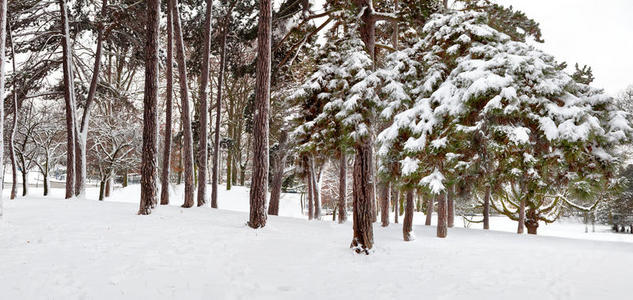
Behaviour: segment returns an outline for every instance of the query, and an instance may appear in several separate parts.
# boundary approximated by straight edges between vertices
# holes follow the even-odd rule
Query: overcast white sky
[[[553,55],[560,61],[566,61],[572,67],[577,62],[582,65],[586,64],[592,67],[596,79],[593,85],[602,88],[614,95],[633,83],[633,0],[496,0],[499,4],[512,5],[540,23],[545,43],[536,46]],[[315,9],[320,9],[324,0],[311,0]]]

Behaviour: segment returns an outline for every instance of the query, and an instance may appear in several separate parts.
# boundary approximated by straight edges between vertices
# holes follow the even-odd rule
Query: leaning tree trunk
[[[454,205],[454,191],[451,187],[447,192],[447,227],[450,228],[454,227],[455,210]]]
[[[391,200],[390,197],[390,188],[391,184],[387,181],[382,181],[379,185],[380,200],[381,210],[381,226],[386,228],[389,224],[389,204]]]
[[[441,238],[445,238],[447,235],[447,201],[446,197],[447,191],[445,191],[438,195],[437,224],[437,237]]]
[[[77,196],[85,195],[85,189],[87,174],[86,169],[87,165],[86,156],[86,149],[87,135],[90,117],[90,113],[93,106],[94,100],[96,93],[101,65],[104,23],[100,23],[97,29],[97,39],[94,64],[92,77],[84,107],[82,118],[76,133],[75,154],[75,169],[76,173],[75,184],[75,192]],[[105,18],[107,10],[107,0],[102,0],[101,17]]]
[[[284,169],[287,155],[287,151],[286,146],[287,142],[288,134],[286,130],[282,130],[281,132],[277,150],[275,151],[271,161],[273,162],[273,176],[271,186],[271,198],[270,196],[268,215],[278,215],[279,211],[279,204],[282,185]]]
[[[347,182],[346,183],[347,175],[347,161],[346,154],[342,152],[340,155],[339,170],[339,184],[338,207],[338,223],[345,223],[347,220],[346,202]]]
[[[369,254],[369,250],[373,247],[373,221],[372,202],[375,198],[374,193],[373,176],[373,144],[370,138],[364,138],[366,139],[356,146],[356,152],[353,173],[353,228],[354,234],[351,246],[358,253],[364,253]]]
[[[432,219],[434,200],[435,196],[427,196],[427,200],[426,214],[425,224],[426,226],[430,226],[432,221]]]
[[[171,0],[168,0],[167,15],[167,47],[166,86],[166,95],[165,128],[164,139],[163,160],[161,176],[161,188],[160,205],[169,205],[169,179],[172,142],[172,123],[173,95],[173,23],[171,6],[170,4]]]
[[[198,167],[198,178],[197,201],[197,206],[202,206],[206,204],[207,200],[207,177],[208,155],[208,146],[207,142],[208,130],[208,122],[207,103],[209,95],[209,72],[210,58],[211,36],[212,0],[207,0],[205,27],[205,34],[203,50],[203,63],[201,73],[199,108],[199,132]]]
[[[59,0],[61,14],[62,34],[62,44],[63,52],[62,56],[63,66],[64,96],[65,100],[66,120],[67,147],[66,166],[66,188],[65,199],[72,198],[75,194],[75,150],[76,108],[73,79],[74,79],[71,60],[72,58],[68,18],[68,12],[66,0]]]
[[[175,38],[176,57],[178,62],[179,81],[180,85],[181,107],[181,122],[183,126],[183,152],[181,153],[184,163],[185,181],[184,202],[182,207],[187,208],[194,206],[194,179],[193,150],[193,145],[189,97],[189,92],[187,82],[187,70],[184,45],[178,4],[178,0],[171,0],[172,18],[174,28]]]
[[[157,140],[157,130],[158,124],[157,120],[158,98],[158,48],[160,17],[160,0],[147,0],[147,17],[145,59],[145,79],[143,120],[144,124],[143,129],[143,137],[141,171],[141,195],[140,206],[138,214],[146,215],[150,214],[152,209],[156,207],[157,201],[157,187],[156,183],[157,171],[157,157],[158,153]]]
[[[489,230],[490,226],[490,202],[491,190],[490,186],[487,186],[485,190],[484,200],[483,207],[483,229],[485,230]]]
[[[265,226],[267,218],[266,211],[266,204],[269,164],[269,123],[271,64],[271,38],[272,34],[271,29],[272,11],[271,0],[260,0],[259,24],[258,29],[258,50],[256,76],[255,96],[253,125],[253,169],[250,194],[250,212],[248,225],[253,228],[260,228]]]
[[[413,189],[407,189],[406,194],[406,200],[405,213],[403,221],[403,237],[404,241],[411,241],[415,239],[415,237],[413,234],[412,224],[414,209],[414,193]]]

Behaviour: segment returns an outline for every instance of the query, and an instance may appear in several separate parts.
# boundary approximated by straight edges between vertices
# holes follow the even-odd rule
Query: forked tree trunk
[[[454,192],[453,188],[449,188],[447,192],[447,227],[449,228],[453,228],[454,226],[455,213],[454,200]]]
[[[207,178],[208,156],[208,145],[207,141],[208,131],[208,106],[207,102],[210,94],[209,77],[211,38],[212,0],[207,0],[205,27],[205,34],[203,52],[203,62],[201,73],[199,108],[199,136],[198,159],[198,172],[197,205],[202,206],[206,204],[207,200]]]
[[[346,154],[342,152],[340,155],[339,168],[339,184],[338,207],[338,223],[345,223],[347,220],[346,202],[347,182],[347,159]]]
[[[438,199],[437,222],[437,237],[441,238],[445,238],[447,235],[447,202],[446,198],[447,190],[438,195]]]
[[[187,208],[194,206],[194,176],[193,153],[193,145],[189,97],[189,92],[187,82],[187,70],[185,52],[178,4],[178,0],[171,0],[172,18],[175,36],[175,42],[176,56],[178,63],[181,103],[181,121],[183,128],[183,150],[181,154],[183,158],[184,164],[185,181],[184,200],[182,207]]]
[[[430,226],[432,222],[432,218],[434,201],[435,196],[428,195],[430,196],[427,196],[426,206],[427,204],[426,211],[426,215],[425,224],[426,226]]]
[[[287,151],[286,146],[287,142],[288,134],[286,130],[281,130],[280,137],[277,150],[275,152],[271,160],[273,168],[273,176],[271,186],[271,195],[270,197],[268,215],[278,215],[279,211],[279,205],[281,190],[282,186],[284,169],[287,155]]]
[[[485,230],[489,230],[490,226],[490,202],[491,190],[490,186],[487,186],[485,190],[484,200],[483,209],[483,229]]]
[[[379,184],[380,195],[381,215],[381,226],[386,228],[389,224],[389,204],[391,200],[390,197],[390,189],[391,185],[389,181],[384,181]]]
[[[271,43],[272,31],[271,33],[272,11],[271,0],[260,0],[259,24],[258,29],[258,54],[256,72],[256,78],[253,126],[253,168],[250,195],[250,212],[248,225],[253,228],[260,228],[265,226],[267,218],[266,212],[266,204],[269,164],[269,122],[270,96],[271,58]]]
[[[66,0],[59,0],[61,14],[62,34],[62,43],[63,53],[62,58],[63,62],[64,92],[66,116],[67,151],[66,162],[66,186],[65,199],[72,198],[75,194],[75,151],[76,107],[74,89],[72,64],[71,61],[72,58],[68,18],[68,12]]]
[[[358,253],[362,253],[369,254],[369,250],[373,248],[373,221],[372,202],[375,198],[374,193],[373,176],[373,142],[367,138],[356,146],[356,150],[353,174],[353,226],[354,234],[351,246]]]
[[[415,239],[415,237],[413,233],[412,224],[414,209],[414,193],[413,189],[406,189],[406,199],[405,212],[403,222],[403,237],[404,241],[411,241]]]
[[[165,128],[164,138],[163,161],[161,173],[161,188],[160,205],[169,205],[169,180],[171,156],[172,138],[172,123],[173,95],[173,20],[170,0],[168,0],[167,9],[167,47],[166,86],[166,95]]]
[[[399,219],[399,203],[400,193],[399,189],[398,189],[393,186],[392,185],[391,193],[391,197],[393,202],[394,212],[394,223],[398,224],[399,222],[398,217]]]
[[[92,77],[81,120],[81,122],[77,128],[76,136],[75,151],[76,151],[75,158],[75,169],[76,173],[75,184],[75,192],[77,196],[81,196],[85,195],[85,187],[87,175],[86,170],[86,149],[87,135],[91,110],[93,106],[94,100],[96,93],[101,65],[104,23],[103,23],[98,26],[97,33],[97,41],[95,54],[95,58]],[[105,18],[107,10],[107,0],[102,0],[101,17]]]
[[[157,144],[157,136],[158,82],[158,49],[160,17],[160,0],[147,0],[147,17],[145,59],[145,79],[143,120],[144,124],[143,129],[143,137],[141,171],[141,195],[140,206],[138,214],[146,215],[150,214],[152,209],[156,207],[157,201],[157,187],[156,182],[157,172],[156,168],[158,151]]]

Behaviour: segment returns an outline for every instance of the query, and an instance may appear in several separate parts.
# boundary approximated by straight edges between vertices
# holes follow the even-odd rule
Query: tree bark
[[[447,227],[449,228],[453,228],[454,226],[455,213],[454,202],[454,191],[452,187],[448,189],[447,194]]]
[[[379,185],[380,196],[381,212],[381,226],[386,228],[389,224],[389,204],[391,200],[390,197],[390,189],[391,185],[390,182],[386,181],[382,181]]]
[[[413,234],[412,224],[414,209],[414,194],[413,189],[407,189],[406,194],[406,198],[405,213],[403,221],[403,237],[404,241],[411,241],[415,239],[415,237]]]
[[[112,188],[112,179],[110,176],[107,180],[106,178],[105,191],[105,197],[108,198],[110,197]]]
[[[399,216],[399,205],[400,191],[392,185],[391,194],[392,192],[391,197],[393,202],[394,210],[394,223],[398,224],[399,222],[398,218]]]
[[[183,130],[183,150],[181,154],[183,158],[184,164],[185,181],[184,202],[182,207],[187,208],[194,206],[194,180],[193,145],[189,97],[189,92],[187,82],[186,60],[184,46],[179,10],[178,5],[178,0],[171,0],[172,18],[175,36],[175,42],[176,56],[178,63],[181,103],[181,115]]]
[[[12,184],[10,197],[11,201],[17,197],[17,167],[14,144],[17,125],[18,113],[18,103],[17,99],[16,84],[13,88],[12,107],[13,117],[8,141],[9,155],[12,171]],[[17,71],[15,57],[15,53],[13,37],[11,26],[9,24],[8,29],[8,34],[11,47],[12,62],[13,72],[16,73]],[[4,120],[4,108],[0,113]],[[4,107],[4,101],[1,101],[0,107]],[[4,139],[2,139],[1,145],[4,143]],[[5,19],[7,14],[5,10]],[[3,26],[3,31],[5,28],[7,26]],[[4,87],[1,92],[4,93]],[[6,41],[2,41],[2,43],[6,43]],[[4,147],[1,151],[4,152]],[[3,52],[2,55],[6,55]],[[2,133],[3,128],[0,131]],[[0,158],[1,162],[3,158]],[[4,59],[2,61],[4,64]]]
[[[5,58],[7,34],[7,0],[0,0],[0,99],[4,99],[5,85]],[[4,101],[0,101],[0,166],[4,166],[4,137],[4,131],[3,127],[5,115],[4,114]],[[3,216],[3,198],[1,193],[0,196],[0,220]],[[2,185],[2,189],[4,186],[4,171],[0,178]]]
[[[144,124],[143,129],[143,137],[141,171],[141,195],[140,206],[138,214],[146,215],[150,214],[152,209],[156,207],[157,201],[157,187],[156,183],[157,171],[157,156],[158,152],[157,143],[157,131],[158,123],[157,119],[158,99],[158,48],[160,17],[160,0],[147,0],[147,17],[145,59],[145,79],[143,120]]]
[[[167,47],[166,86],[166,100],[165,123],[164,143],[163,156],[163,161],[161,177],[161,188],[160,205],[169,205],[169,181],[172,141],[172,127],[173,97],[173,13],[171,9],[171,0],[168,0],[167,9]]]
[[[304,157],[304,163],[306,172],[307,190],[307,196],[308,216],[308,220],[312,220],[314,217],[314,211],[313,199],[314,195],[313,188],[312,174],[311,176],[312,169],[308,166],[310,166],[310,160],[309,158],[306,154]]]
[[[25,197],[27,195],[28,191],[28,184],[27,175],[28,173],[24,170],[23,169],[21,173],[22,175],[22,188],[23,188],[22,192],[22,196]]]
[[[67,146],[66,173],[66,188],[65,199],[72,198],[75,194],[75,142],[76,138],[75,134],[76,124],[76,104],[74,91],[73,72],[71,58],[72,60],[71,46],[69,33],[68,12],[66,0],[59,0],[61,14],[62,34],[62,43],[63,53],[62,58],[63,62],[64,92],[66,115]]]
[[[347,220],[346,202],[347,182],[347,158],[345,153],[340,153],[339,172],[339,180],[338,211],[339,209],[338,216],[338,223],[345,223]]]
[[[319,182],[316,178],[318,177],[315,166],[315,160],[314,156],[311,156],[309,162],[310,160],[310,178],[312,181],[313,200],[314,208],[314,218],[320,221],[321,217],[321,208],[320,189]]]
[[[432,218],[434,201],[435,196],[428,196],[427,199],[426,215],[425,224],[426,226],[430,226],[432,222]]]
[[[99,197],[99,201],[103,201],[104,200],[105,192],[105,181],[103,180],[100,181]]]
[[[49,192],[48,183],[49,183],[48,174],[47,174],[43,176],[43,196],[48,196]]]
[[[438,219],[437,228],[437,237],[441,238],[445,238],[447,235],[447,201],[446,197],[447,191],[445,191],[438,195],[438,202],[437,221]]]
[[[517,233],[519,234],[523,234],[524,230],[525,222],[525,199],[522,195],[521,197],[519,211],[519,216]]]
[[[373,179],[373,143],[369,137],[357,144],[353,173],[353,229],[354,233],[351,245],[357,253],[361,253],[369,254],[369,250],[373,248],[373,221],[372,202],[375,199]]]
[[[536,235],[539,224],[538,223],[538,219],[535,211],[531,209],[527,212],[526,216],[525,225],[529,234],[531,234]]]
[[[490,215],[489,217],[490,211],[490,196],[491,190],[490,186],[487,186],[485,191],[483,209],[483,229],[485,230],[489,230],[490,226]]]
[[[207,103],[210,91],[209,80],[210,51],[211,45],[211,30],[212,8],[212,0],[207,0],[205,27],[205,43],[203,48],[204,52],[203,57],[203,63],[201,73],[199,108],[199,131],[198,168],[198,178],[197,201],[197,206],[202,206],[206,204],[207,200],[207,177],[208,155],[208,145],[207,141],[208,131],[208,115],[207,113],[208,107]]]
[[[284,128],[281,132],[277,151],[274,153],[272,161],[273,169],[273,176],[271,186],[271,198],[270,196],[268,215],[278,215],[279,211],[279,204],[282,185],[284,169],[287,155],[287,151],[286,147],[288,135],[287,131]]]
[[[260,0],[259,24],[258,29],[258,52],[256,72],[256,80],[254,108],[253,149],[253,169],[250,194],[250,212],[248,225],[253,228],[260,228],[265,226],[267,218],[266,211],[266,204],[269,164],[269,120],[270,98],[271,60],[271,40],[272,34],[271,30],[272,12],[271,0]]]

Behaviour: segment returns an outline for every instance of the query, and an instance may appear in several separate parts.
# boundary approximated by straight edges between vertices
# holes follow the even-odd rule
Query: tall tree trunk
[[[171,0],[168,0],[167,9],[167,47],[166,86],[166,95],[165,128],[164,138],[163,161],[161,177],[161,188],[160,205],[168,205],[170,200],[169,197],[169,181],[172,141],[172,127],[173,97],[173,12],[171,9]]]
[[[223,91],[223,84],[226,60],[225,56],[226,50],[226,39],[228,31],[230,12],[227,12],[224,23],[222,27],[220,53],[220,68],[218,76],[218,86],[216,106],[216,111],[214,141],[212,175],[212,187],[211,208],[217,208],[219,170],[220,158],[220,140],[221,118]],[[242,185],[244,184],[242,179]]]
[[[447,224],[448,228],[453,228],[454,226],[455,213],[454,202],[454,191],[452,187],[448,189],[447,194]]]
[[[319,182],[317,179],[318,176],[316,171],[315,164],[315,160],[314,156],[310,156],[310,165],[311,173],[310,171],[312,183],[312,189],[314,196],[313,195],[314,207],[314,218],[318,220],[322,219],[321,218],[321,210],[320,187]]]
[[[356,147],[356,151],[353,174],[353,228],[354,232],[353,239],[351,246],[358,253],[364,253],[369,254],[369,250],[373,247],[373,221],[372,202],[375,199],[373,186],[373,143],[370,138],[366,138]]]
[[[413,189],[406,189],[406,199],[405,212],[403,222],[403,237],[404,241],[411,241],[415,239],[415,237],[413,234],[412,223],[414,211],[414,193]]]
[[[90,113],[93,106],[95,96],[100,72],[102,55],[103,35],[104,24],[102,23],[98,25],[97,34],[97,40],[93,72],[89,89],[84,108],[80,125],[77,129],[76,136],[76,140],[75,169],[76,173],[75,184],[75,192],[77,196],[85,196],[85,187],[87,175],[86,170],[86,149],[87,135],[90,117]],[[101,17],[106,17],[107,7],[107,0],[102,0]]]
[[[286,147],[288,135],[287,131],[284,129],[282,129],[277,149],[274,153],[273,158],[271,161],[273,166],[273,176],[271,186],[271,198],[270,196],[268,215],[278,215],[279,211],[279,204],[282,185],[284,169],[287,155],[286,153],[287,151]]]
[[[391,184],[387,181],[383,181],[379,184],[381,211],[381,223],[382,227],[387,227],[389,224],[389,204],[391,200],[390,197],[390,190]]]
[[[341,152],[340,156],[339,169],[339,189],[338,208],[339,212],[338,213],[338,223],[345,223],[347,220],[347,213],[346,209],[347,207],[346,203],[347,183],[347,158],[345,153]]]
[[[150,214],[152,209],[156,207],[157,201],[157,157],[158,153],[157,140],[157,132],[158,122],[157,118],[158,100],[158,49],[160,17],[160,0],[147,0],[147,17],[145,59],[145,79],[143,120],[144,124],[143,129],[143,137],[141,171],[141,195],[140,206],[138,214],[146,215]]]
[[[5,60],[7,29],[7,0],[0,0],[0,99],[4,99],[5,81]],[[0,138],[0,166],[4,166],[4,138]],[[0,101],[0,124],[4,125],[4,101]],[[3,216],[3,198],[0,192],[0,220]],[[4,137],[4,131],[3,126],[0,126],[0,137]],[[4,171],[0,179],[2,184],[2,189],[4,186]]]
[[[172,18],[174,28],[176,56],[178,62],[179,80],[180,84],[181,106],[182,110],[181,115],[183,130],[183,151],[182,155],[184,163],[185,182],[184,201],[182,207],[187,208],[194,206],[194,177],[193,150],[193,144],[191,122],[191,115],[189,96],[189,92],[187,82],[186,59],[178,4],[178,0],[171,0]]]
[[[205,205],[207,201],[207,178],[208,156],[208,122],[207,103],[210,91],[209,80],[210,51],[211,41],[212,0],[207,0],[205,27],[205,32],[203,62],[201,73],[200,93],[199,106],[199,131],[198,168],[198,175],[197,204],[199,206]]]
[[[483,209],[483,229],[485,230],[489,230],[490,226],[490,215],[489,217],[490,209],[490,196],[491,190],[490,186],[487,186],[485,190],[484,200]]]
[[[17,195],[17,167],[14,144],[17,125],[18,113],[18,103],[17,98],[16,85],[13,85],[12,109],[13,117],[8,141],[9,157],[11,162],[12,174],[12,184],[10,196],[10,199],[15,199]],[[11,49],[13,73],[17,73],[13,36],[11,26],[8,26],[8,32]],[[4,108],[0,113],[4,121]],[[4,107],[4,101],[1,101],[0,108]],[[5,8],[5,23],[6,21],[7,13]],[[4,138],[0,144],[0,145],[4,145]],[[4,152],[4,149],[0,149],[0,153]],[[4,93],[4,88],[3,88],[0,93]],[[4,25],[2,30],[6,30]],[[2,43],[7,43],[3,39]],[[4,80],[4,75],[2,75],[2,80]],[[1,55],[4,57],[4,51]],[[4,64],[4,58],[1,63]],[[3,132],[3,127],[0,131]],[[3,158],[0,158],[1,162]]]
[[[399,216],[399,205],[400,191],[394,186],[392,186],[391,193],[391,197],[393,202],[394,212],[394,223],[398,224],[399,222],[398,218]]]
[[[430,226],[432,221],[432,219],[434,200],[435,196],[427,196],[427,200],[426,214],[425,224],[426,226]]]
[[[256,79],[254,111],[255,111],[253,121],[254,125],[253,132],[254,143],[253,148],[253,169],[250,194],[250,207],[249,226],[253,228],[265,227],[267,217],[266,212],[266,204],[269,164],[269,120],[270,98],[271,56],[271,38],[272,34],[271,29],[272,11],[271,0],[259,0],[260,5],[258,35],[258,52],[256,74]]]
[[[445,238],[447,235],[447,206],[446,191],[445,191],[438,195],[438,207],[437,216],[438,214],[437,221],[438,219],[437,228],[437,237],[441,238]]]
[[[63,62],[64,92],[66,115],[67,146],[66,173],[66,188],[65,199],[72,198],[75,194],[75,154],[76,104],[75,100],[72,63],[72,58],[68,18],[68,12],[66,0],[59,0],[61,14],[62,34],[62,43],[63,53],[62,58]]]

